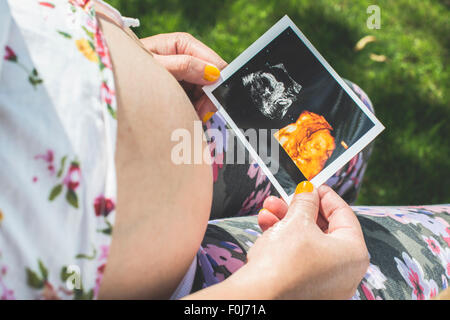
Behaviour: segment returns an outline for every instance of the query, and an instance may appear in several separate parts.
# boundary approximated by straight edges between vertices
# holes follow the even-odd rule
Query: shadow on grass
[[[448,125],[444,123],[450,119],[450,110],[444,106],[437,103],[432,104],[427,100],[419,95],[409,94],[417,91],[417,83],[413,82],[404,87],[404,94],[389,94],[387,87],[378,87],[381,93],[372,98],[377,113],[386,127],[386,129],[376,141],[374,152],[371,157],[357,204],[386,205],[411,205],[449,203],[450,180],[448,175],[450,171],[449,150],[448,144],[442,145],[442,138],[448,135]],[[414,143],[410,139],[420,139],[420,135],[426,135],[430,145],[424,147],[421,140]],[[435,150],[431,153],[421,152],[413,146],[418,146]]]

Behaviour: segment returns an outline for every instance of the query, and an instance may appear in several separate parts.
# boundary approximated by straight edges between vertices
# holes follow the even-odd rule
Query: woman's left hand
[[[141,41],[146,49],[153,53],[154,58],[166,68],[180,83],[188,95],[201,120],[205,123],[217,110],[213,104],[204,93],[201,88],[204,85],[211,84],[219,79],[221,71],[227,64],[224,60],[211,49],[188,33],[178,33],[160,34],[142,39]]]

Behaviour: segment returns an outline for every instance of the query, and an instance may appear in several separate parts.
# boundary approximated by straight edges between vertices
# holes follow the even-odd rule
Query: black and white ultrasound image
[[[296,101],[302,87],[290,77],[282,62],[273,66],[267,65],[261,70],[245,75],[242,79],[243,87],[248,89],[253,103],[263,115],[271,119],[281,120],[286,114],[290,106]]]

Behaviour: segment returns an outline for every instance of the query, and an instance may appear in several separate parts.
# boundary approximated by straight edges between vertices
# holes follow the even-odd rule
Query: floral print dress
[[[91,299],[97,296],[108,255],[115,212],[116,182],[114,159],[116,135],[116,103],[111,62],[106,44],[96,19],[92,2],[86,0],[16,1],[0,1],[0,151],[0,299]]]

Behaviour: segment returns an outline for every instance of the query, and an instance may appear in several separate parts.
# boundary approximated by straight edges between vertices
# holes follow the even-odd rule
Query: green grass
[[[219,53],[229,63],[286,13],[290,17],[340,75],[356,83],[366,91],[374,104],[377,116],[387,128],[377,139],[374,151],[357,204],[385,205],[450,203],[450,113],[449,84],[450,0],[388,0],[384,1],[330,0],[253,0],[113,0],[108,1],[121,10],[122,14],[139,18],[142,26],[135,30],[140,37],[161,33],[180,31],[189,32]],[[371,30],[366,27],[367,14],[366,9],[371,3],[381,7],[381,30]],[[365,35],[374,35],[377,40],[358,52],[353,49],[357,41]],[[386,62],[376,62],[369,59],[370,52],[387,56]]]

